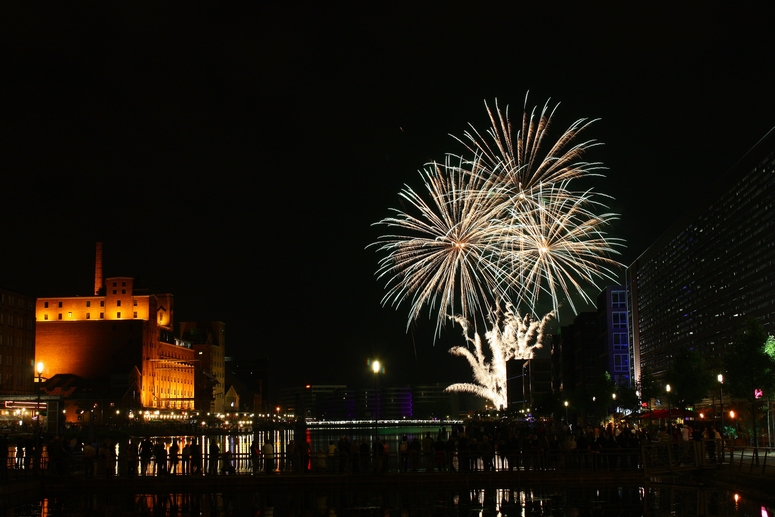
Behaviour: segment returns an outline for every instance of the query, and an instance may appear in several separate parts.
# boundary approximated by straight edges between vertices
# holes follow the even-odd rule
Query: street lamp
[[[566,417],[566,425],[570,426],[568,419],[568,409],[569,403],[566,399],[564,402]]]
[[[36,436],[34,446],[34,452],[35,456],[33,466],[33,470],[37,471],[40,467],[40,460],[42,451],[41,428],[41,413],[40,409],[41,401],[41,383],[43,380],[42,374],[44,370],[44,363],[41,361],[36,364],[36,376],[37,384],[36,389],[37,395],[36,412],[37,410],[36,423]]]
[[[375,391],[374,392],[374,406],[375,428],[375,444],[378,438],[378,421],[379,415],[377,402],[378,400],[378,373],[384,373],[384,369],[381,364],[379,360],[373,360],[371,363],[372,370],[374,374]]]
[[[667,429],[668,433],[672,441],[671,418],[671,408],[670,397],[671,387],[668,383],[665,388],[667,394],[668,400],[668,424]]]
[[[40,384],[42,381],[42,374],[44,370],[44,363],[41,361],[36,364],[37,389],[37,402],[36,406],[37,416],[36,420],[37,426],[37,434],[39,438],[40,436],[41,429],[40,422],[41,413],[40,411],[41,397]]]
[[[723,429],[723,374],[718,374],[717,379],[719,383],[720,387],[720,418],[719,433],[722,437],[721,448],[721,460],[723,464],[725,457],[724,452]]]
[[[613,409],[612,419],[616,420],[615,419],[616,409],[616,400],[617,396],[616,393],[612,393]]]

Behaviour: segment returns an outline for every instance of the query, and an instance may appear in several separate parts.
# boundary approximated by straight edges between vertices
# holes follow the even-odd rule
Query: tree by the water
[[[676,352],[674,361],[666,375],[666,380],[671,386],[672,390],[671,397],[674,405],[683,408],[694,405],[707,397],[715,381],[713,373],[708,368],[702,356],[698,351],[683,347]]]
[[[775,390],[775,357],[773,357],[773,339],[766,331],[759,320],[754,318],[748,318],[744,328],[735,339],[732,346],[725,355],[726,372],[724,385],[731,395],[749,401],[751,407],[753,438],[753,443],[756,457],[758,458],[758,409],[764,399],[756,397],[757,390],[761,390],[764,394],[772,394]]]

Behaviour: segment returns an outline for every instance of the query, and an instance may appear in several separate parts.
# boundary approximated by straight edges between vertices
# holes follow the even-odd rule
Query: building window
[[[627,312],[612,312],[612,327],[615,329],[627,329]]]
[[[113,289],[112,292],[112,294],[115,294],[113,295],[117,294],[117,290]]]
[[[44,302],[44,308],[48,308],[49,306],[49,302]]]
[[[116,315],[117,313],[117,319],[120,319],[121,317],[121,312],[117,312]]]
[[[614,308],[626,308],[626,291],[611,291],[611,306]]]
[[[62,303],[60,300],[58,303],[58,308],[62,308]]]
[[[62,320],[62,313],[58,313],[58,320]]]
[[[100,307],[104,307],[104,300],[101,300],[100,303]]]
[[[126,286],[126,282],[124,281],[122,281],[122,287],[125,287]]]
[[[122,294],[126,294],[126,290],[124,289],[122,289]]]
[[[115,287],[117,286],[117,283],[116,282],[112,282],[112,286]]]
[[[134,312],[133,315],[134,318],[137,318],[137,312]]]
[[[90,313],[86,313],[86,318],[87,320],[90,319]]]
[[[68,312],[68,318],[72,318],[72,312]]]
[[[86,307],[90,307],[90,301],[87,300],[86,303]]]
[[[100,312],[99,318],[102,319],[104,319],[104,313],[102,312]]]
[[[614,372],[625,372],[629,371],[629,358],[627,354],[614,354]]]
[[[116,300],[118,301],[116,303],[119,308],[121,305],[121,300]]]
[[[613,333],[613,350],[628,350],[628,339],[626,333],[622,333],[616,332],[618,333]]]
[[[133,300],[133,305],[136,307],[138,304],[137,300]]]

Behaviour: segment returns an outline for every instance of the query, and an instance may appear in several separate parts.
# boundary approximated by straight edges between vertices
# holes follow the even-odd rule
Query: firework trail
[[[506,362],[513,358],[530,359],[541,345],[547,322],[556,315],[563,299],[575,313],[573,294],[592,302],[585,290],[603,280],[616,280],[615,268],[621,266],[614,258],[623,242],[606,234],[605,229],[619,216],[607,211],[601,195],[589,190],[573,190],[570,183],[582,178],[601,175],[602,164],[582,160],[583,153],[600,144],[594,140],[577,142],[578,135],[595,120],[579,119],[552,143],[547,135],[556,106],[550,110],[548,102],[540,112],[524,109],[521,126],[515,133],[506,111],[501,111],[496,104],[494,112],[485,104],[492,125],[483,136],[473,127],[459,140],[468,150],[468,157],[448,155],[444,164],[431,163],[421,173],[425,189],[421,194],[406,185],[399,195],[407,203],[407,210],[394,210],[394,215],[375,224],[389,227],[393,233],[382,236],[374,246],[386,254],[379,262],[378,277],[386,281],[388,290],[381,303],[398,307],[406,300],[410,305],[408,324],[418,319],[426,305],[431,316],[436,315],[436,336],[450,317],[463,327],[465,339],[474,348],[454,347],[450,352],[468,359],[478,384],[454,384],[448,391],[467,391],[490,399],[496,407],[506,406]],[[491,328],[485,335],[491,358],[487,359],[480,336],[469,331],[469,322],[490,320]],[[554,310],[540,318],[535,309],[542,296],[550,299]],[[497,307],[508,307],[503,315]]]

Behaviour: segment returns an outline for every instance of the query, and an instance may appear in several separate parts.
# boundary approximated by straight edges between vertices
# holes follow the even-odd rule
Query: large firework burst
[[[463,347],[455,347],[450,352],[467,358],[479,384],[455,384],[447,390],[474,392],[493,401],[496,407],[505,405],[506,363],[510,358],[532,359],[532,348],[539,348],[547,320],[556,314],[563,298],[575,313],[574,294],[591,303],[587,290],[603,279],[615,280],[614,268],[620,265],[613,257],[622,241],[607,236],[604,229],[617,217],[599,200],[604,197],[589,190],[573,190],[570,183],[579,178],[600,175],[601,163],[583,161],[583,153],[599,143],[593,140],[577,142],[578,134],[594,122],[586,119],[577,120],[542,154],[553,112],[546,104],[540,112],[524,110],[520,129],[514,133],[507,111],[501,113],[496,104],[495,112],[487,108],[492,126],[483,136],[473,128],[460,140],[468,149],[470,157],[448,157],[443,165],[433,163],[421,172],[427,197],[406,186],[399,195],[409,204],[407,210],[395,210],[395,215],[377,222],[396,231],[380,238],[376,245],[387,255],[380,260],[379,278],[387,278],[388,290],[382,304],[400,305],[405,299],[410,301],[409,323],[417,319],[425,306],[436,316],[436,333],[451,316],[462,325],[467,342],[473,345],[474,353]],[[501,338],[510,334],[501,330],[497,307],[503,303],[508,307],[505,330],[518,324],[529,331],[515,341],[519,354]],[[480,336],[469,336],[469,322],[489,319],[494,327],[485,335],[490,349],[490,360],[484,353]],[[549,316],[539,317],[535,308],[542,296],[550,298],[553,309]]]
[[[381,261],[377,276],[388,278],[389,289],[383,299],[383,304],[399,305],[403,300],[410,299],[409,323],[418,318],[423,307],[437,308],[437,334],[447,319],[447,315],[460,314],[467,319],[474,319],[477,313],[487,313],[498,295],[501,277],[496,261],[500,253],[499,246],[492,229],[497,222],[499,207],[494,198],[481,188],[481,176],[470,172],[477,167],[476,161],[466,163],[464,168],[449,155],[444,164],[431,163],[421,172],[424,182],[426,197],[407,186],[398,194],[409,206],[409,211],[394,209],[395,215],[382,220],[378,224],[398,229],[401,233],[384,235],[378,244],[380,250],[388,253]]]

